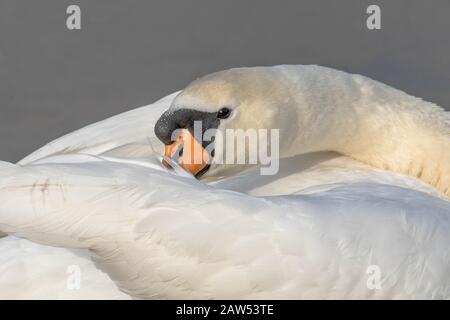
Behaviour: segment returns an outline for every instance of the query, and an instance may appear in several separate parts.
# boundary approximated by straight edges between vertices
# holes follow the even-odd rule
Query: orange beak
[[[165,156],[171,159],[173,159],[177,152],[183,153],[178,157],[178,164],[183,168],[191,173],[195,176],[205,168],[208,164],[210,159],[207,151],[203,147],[194,137],[188,129],[183,129],[175,142],[165,147]],[[169,167],[171,166],[164,159],[162,162],[164,166]],[[182,148],[180,152],[180,147]]]

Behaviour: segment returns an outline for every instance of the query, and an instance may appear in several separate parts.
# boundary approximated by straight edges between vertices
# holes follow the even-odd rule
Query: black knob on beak
[[[169,110],[164,112],[158,120],[154,128],[154,131],[157,138],[162,141],[165,145],[169,145],[173,143],[172,138],[172,133],[177,129],[181,128],[177,122],[175,115],[177,111],[173,112]]]
[[[195,121],[201,122],[202,126],[201,136],[207,129],[216,129],[221,121],[216,117],[216,113],[211,113],[190,109],[179,109],[177,110],[168,110],[161,115],[156,124],[154,130],[156,137],[162,141],[165,145],[169,145],[173,143],[172,134],[175,130],[184,128],[189,130],[193,135]]]

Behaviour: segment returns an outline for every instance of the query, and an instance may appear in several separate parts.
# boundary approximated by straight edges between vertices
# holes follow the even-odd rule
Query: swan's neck
[[[438,123],[434,128],[430,123],[415,124],[410,122],[403,124],[399,123],[361,127],[361,131],[354,135],[351,143],[340,145],[338,151],[360,161],[375,167],[400,173],[415,177],[431,185],[450,198],[450,132],[445,133]]]
[[[352,106],[351,110],[346,110],[325,125],[326,129],[317,124],[318,131],[313,134],[319,134],[320,129],[327,132],[316,146],[306,151],[335,151],[346,155],[377,168],[393,171],[415,177],[431,185],[450,198],[450,119],[449,114],[432,104],[420,100],[420,104],[416,103],[419,99],[415,99],[413,105],[400,106],[396,105],[391,107],[384,105],[380,108],[372,107],[364,110],[365,106]]]

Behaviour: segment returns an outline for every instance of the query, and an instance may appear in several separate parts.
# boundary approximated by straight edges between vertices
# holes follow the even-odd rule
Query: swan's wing
[[[178,92],[170,95],[152,104],[126,112],[75,131],[64,136],[49,143],[20,161],[19,164],[24,165],[43,158],[54,155],[81,153],[97,155],[108,152],[112,155],[117,156],[144,157],[152,154],[152,146],[155,147],[160,144],[155,137],[153,129],[156,122],[160,115],[169,107]]]
[[[130,299],[129,296],[120,291],[108,275],[96,268],[91,259],[92,254],[85,250],[58,248],[39,244],[15,237],[9,236],[0,239],[0,299]],[[65,161],[77,163],[81,161],[100,161],[96,158],[80,155],[65,157]],[[4,177],[7,170],[16,167],[6,162],[0,162],[0,168],[3,173],[0,176]],[[50,163],[55,163],[63,156],[44,159]]]
[[[136,297],[184,298],[450,298],[450,206],[448,202],[418,191],[375,183],[359,183],[343,185],[309,194],[257,198],[240,193],[205,186],[194,179],[182,178],[149,167],[95,160],[82,162],[43,164],[23,167],[6,165],[0,168],[0,229],[36,241],[52,245],[92,249],[98,265],[107,272],[120,288]]]
[[[0,299],[130,299],[130,297],[119,290],[108,275],[96,268],[91,259],[88,251],[62,248],[40,245],[27,240],[10,236],[0,240]]]

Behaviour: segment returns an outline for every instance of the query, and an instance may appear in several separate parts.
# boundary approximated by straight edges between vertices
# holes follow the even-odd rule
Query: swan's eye
[[[229,117],[231,113],[231,110],[229,108],[223,107],[225,108],[221,108],[217,113],[217,118],[221,119],[225,119]]]

